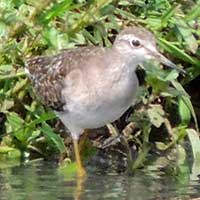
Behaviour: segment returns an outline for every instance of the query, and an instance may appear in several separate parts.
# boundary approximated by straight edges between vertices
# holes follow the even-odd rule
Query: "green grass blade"
[[[190,100],[190,97],[186,92],[183,87],[180,83],[176,81],[172,81],[172,85],[179,91],[183,93],[183,95],[179,97],[183,100],[183,101],[190,111],[193,117],[195,123],[195,127],[197,131],[199,131],[198,124],[195,112],[192,104]]]
[[[44,122],[43,124],[42,122],[42,127],[40,128],[45,137],[53,143],[61,153],[65,151],[65,146],[63,141],[61,137],[55,133],[52,129],[48,124]]]
[[[198,3],[194,5],[194,6],[187,14],[184,18],[187,22],[194,20],[195,20],[200,17],[200,2],[198,2]]]
[[[72,0],[65,0],[59,3],[55,3],[51,8],[51,9],[48,10],[40,16],[40,22],[46,25],[57,16],[59,16],[66,12],[67,11],[71,8]]]
[[[162,38],[158,38],[158,42],[161,47],[165,50],[171,54],[175,57],[176,57],[186,62],[196,65],[196,66],[200,67],[200,61],[195,58],[192,57],[179,48],[174,45],[166,40]]]

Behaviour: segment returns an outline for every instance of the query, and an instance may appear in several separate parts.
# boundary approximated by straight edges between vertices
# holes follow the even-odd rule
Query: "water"
[[[37,163],[24,164],[19,166],[9,167],[0,170],[0,200],[53,200],[57,199],[62,200],[69,200],[73,199],[82,200],[101,200],[105,199],[112,200],[140,200],[181,199],[192,199],[200,197],[199,189],[199,184],[197,176],[194,180],[191,180],[191,174],[187,174],[188,170],[184,170],[183,166],[181,173],[177,173],[174,175],[169,175],[167,171],[157,170],[154,169],[138,170],[134,176],[108,174],[110,175],[98,175],[92,171],[86,180],[77,179],[75,176],[70,177],[64,176],[59,171],[57,165],[47,162],[35,162]]]

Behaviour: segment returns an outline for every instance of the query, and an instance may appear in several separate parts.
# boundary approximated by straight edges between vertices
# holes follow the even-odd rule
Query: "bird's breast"
[[[79,76],[79,85],[75,84],[73,89],[73,83],[70,87],[70,89],[66,87],[66,88],[63,92],[63,94],[67,100],[66,108],[67,112],[64,121],[66,121],[68,125],[67,119],[70,123],[70,124],[74,123],[78,126],[82,128],[98,128],[119,118],[131,105],[135,96],[138,85],[138,81],[135,73],[129,74],[123,73],[118,77],[114,76],[114,75],[102,77],[101,78],[97,76],[95,81],[89,78],[81,77],[84,74],[80,73]]]

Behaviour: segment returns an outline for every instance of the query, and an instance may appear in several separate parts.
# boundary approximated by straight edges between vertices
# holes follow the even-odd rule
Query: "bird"
[[[101,46],[85,46],[64,50],[55,55],[45,56],[37,56],[26,60],[25,70],[30,80],[35,92],[43,104],[53,109],[66,127],[70,130],[73,142],[78,176],[86,176],[86,171],[82,163],[78,141],[81,134],[87,129],[99,128],[120,118],[132,104],[139,86],[138,79],[135,72],[137,66],[147,60],[154,59],[162,63],[179,71],[184,71],[158,52],[156,45],[156,40],[152,32],[140,26],[131,26],[125,28],[117,35],[112,47],[108,48]]]

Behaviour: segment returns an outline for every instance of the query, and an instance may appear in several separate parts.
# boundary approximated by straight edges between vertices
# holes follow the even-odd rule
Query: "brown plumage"
[[[81,47],[73,49],[65,50],[58,54],[54,56],[38,56],[27,60],[26,65],[26,70],[34,88],[34,90],[37,95],[42,102],[44,104],[52,108],[57,111],[62,111],[64,110],[63,106],[68,102],[62,97],[62,89],[67,85],[64,81],[65,77],[73,70],[77,69],[84,68],[85,64],[85,61],[99,55],[104,52],[104,48],[91,46],[89,47]]]

